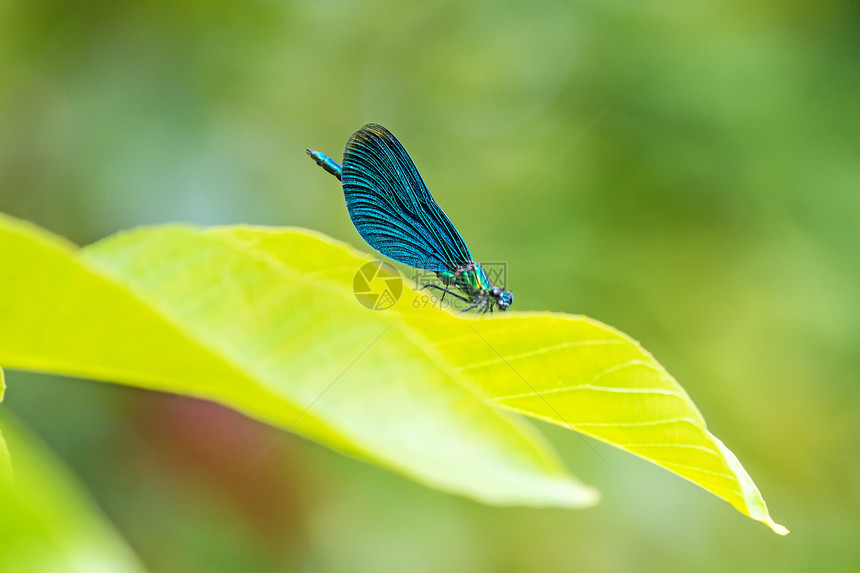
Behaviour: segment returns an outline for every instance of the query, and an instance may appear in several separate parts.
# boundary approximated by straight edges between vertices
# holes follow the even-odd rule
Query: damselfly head
[[[513,303],[513,295],[511,291],[501,289],[500,287],[495,286],[490,290],[490,294],[495,300],[500,310],[505,311]]]

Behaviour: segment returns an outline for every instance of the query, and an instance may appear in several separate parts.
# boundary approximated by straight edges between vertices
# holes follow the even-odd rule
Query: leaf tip
[[[601,499],[601,493],[597,489],[587,486],[576,480],[565,480],[564,485],[557,495],[558,505],[564,507],[580,509],[595,506]]]
[[[529,507],[549,507],[571,509],[582,509],[594,506],[600,501],[601,495],[598,490],[584,484],[571,476],[559,476],[548,479],[540,477],[528,487],[517,491],[513,497],[509,495],[488,497],[480,496],[479,501],[493,505],[515,505]]]
[[[772,531],[779,535],[784,536],[789,533],[789,529],[773,520],[770,515],[766,505],[757,489],[748,501],[748,515],[753,519],[768,526]]]
[[[751,518],[766,525],[779,535],[784,536],[790,532],[787,528],[775,522],[771,517],[764,499],[752,480],[735,455],[717,438],[709,433],[710,437],[721,452],[737,479],[743,495],[744,507],[736,507]]]
[[[585,486],[581,484],[577,484],[575,488],[567,496],[567,505],[572,508],[582,508],[591,507],[598,504],[601,499],[601,495],[599,491],[593,488]]]
[[[789,529],[782,525],[774,522],[770,520],[771,521],[765,522],[773,531],[779,535],[784,536],[791,532]]]

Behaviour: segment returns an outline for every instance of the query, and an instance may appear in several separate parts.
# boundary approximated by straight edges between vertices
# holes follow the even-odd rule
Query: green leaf
[[[479,404],[493,404],[493,412],[514,411],[580,431],[658,464],[703,487],[781,534],[788,531],[772,521],[757,489],[732,453],[708,432],[702,417],[684,391],[647,352],[625,335],[586,317],[544,313],[514,313],[482,319],[411,307],[417,294],[408,288],[396,306],[387,312],[371,312],[356,304],[351,287],[356,270],[371,258],[318,234],[296,229],[224,228],[205,231],[172,227],[126,232],[85,249],[78,260],[66,249],[61,258],[75,268],[77,279],[63,306],[74,311],[53,331],[67,331],[75,316],[98,316],[102,324],[89,324],[87,343],[79,343],[82,332],[66,333],[63,343],[37,347],[44,337],[31,334],[28,347],[4,355],[3,333],[7,328],[0,317],[0,363],[39,368],[51,359],[66,372],[214,399],[337,448],[369,459],[429,485],[495,503],[583,505],[594,500],[592,492],[565,478],[555,459],[532,429],[504,416],[493,417]],[[28,324],[31,308],[11,324]],[[57,260],[39,267],[57,268]]]
[[[685,478],[732,504],[739,511],[764,523],[783,536],[788,530],[771,519],[761,494],[734,454],[707,430],[704,419],[682,387],[638,343],[617,330],[586,317],[547,313],[506,313],[491,320],[455,317],[443,312],[428,313],[413,309],[406,295],[395,308],[406,324],[423,338],[425,347],[434,349],[447,369],[460,375],[490,403],[583,433],[647,459]],[[350,284],[354,271],[369,258],[343,245],[333,245],[328,238],[328,251],[321,253],[317,244],[322,238],[295,231],[233,228],[209,231],[242,243],[244,250],[255,250],[259,256],[272,256],[299,272],[312,273],[335,284]],[[322,270],[318,256],[334,263]]]
[[[10,454],[2,433],[2,428],[0,428],[0,480],[12,481],[13,477],[13,473]]]
[[[144,570],[136,557],[81,488],[75,477],[17,424],[6,415],[0,417],[0,426],[6,434],[15,459],[15,479],[0,479],[0,560],[0,571],[23,572],[58,571],[83,573],[94,571],[129,572]]]
[[[7,446],[2,434],[2,428],[0,428],[0,480],[11,480],[13,475],[12,470],[11,460]],[[0,402],[3,402],[5,387],[4,371],[0,367]]]
[[[211,399],[353,455],[357,455],[437,488],[466,495],[488,503],[575,506],[594,504],[597,493],[572,479],[539,433],[516,416],[488,406],[447,371],[395,319],[395,314],[369,311],[358,305],[346,285],[332,286],[241,249],[219,235],[181,227],[154,228],[121,234],[76,254],[73,247],[28,224],[0,218],[0,250],[4,267],[16,269],[16,280],[0,282],[0,365],[56,372]],[[324,257],[331,246],[315,238],[316,249],[303,255]]]
[[[659,363],[636,342],[617,330],[585,317],[543,313],[527,313],[471,324],[461,333],[434,323],[424,328],[425,334],[452,367],[470,380],[490,403],[588,435],[655,463],[685,478],[727,501],[744,514],[764,523],[783,536],[788,530],[771,519],[762,496],[733,453],[708,431],[703,418],[687,394]],[[472,348],[470,352],[462,352],[464,344]]]

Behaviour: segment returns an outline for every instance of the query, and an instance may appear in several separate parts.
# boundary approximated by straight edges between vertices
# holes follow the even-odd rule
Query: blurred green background
[[[542,426],[575,474],[603,491],[604,503],[587,511],[492,508],[436,492],[286,434],[261,458],[258,454],[281,433],[211,404],[85,381],[10,371],[5,404],[74,470],[130,545],[153,571],[812,571],[860,571],[860,419],[858,415],[860,223],[860,15],[856,2],[462,2],[265,2],[1,2],[0,15],[0,209],[84,244],[123,228],[172,221],[290,225],[317,229],[367,250],[348,220],[340,188],[303,154],[307,146],[339,157],[348,136],[368,121],[383,123],[399,137],[478,260],[507,262],[517,310],[549,309],[590,315],[634,335],[673,373],[698,404],[713,431],[738,455],[765,496],[774,517],[793,531],[783,539],[694,486],[646,462],[592,442],[594,450],[568,431]]]

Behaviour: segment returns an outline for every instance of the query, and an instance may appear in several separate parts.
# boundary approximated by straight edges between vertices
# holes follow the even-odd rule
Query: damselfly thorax
[[[446,287],[454,286],[467,296],[459,298],[473,304],[463,310],[469,310],[476,307],[481,311],[492,310],[494,305],[505,311],[513,301],[513,296],[510,292],[491,285],[481,265],[477,263],[472,262],[453,271],[437,271],[437,276]],[[426,285],[425,287],[435,288],[449,292],[447,288],[442,289],[436,285]]]

